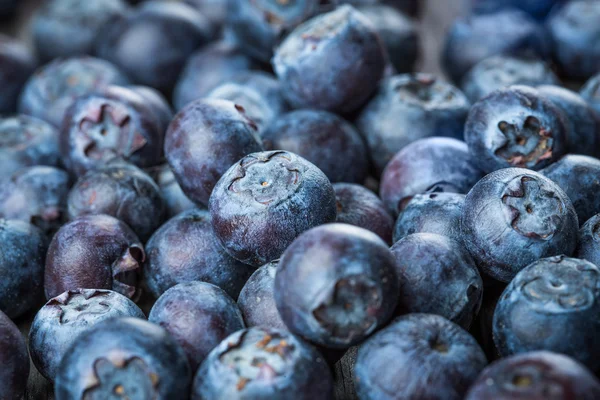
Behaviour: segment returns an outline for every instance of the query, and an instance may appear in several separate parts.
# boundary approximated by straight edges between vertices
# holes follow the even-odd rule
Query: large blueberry
[[[275,277],[279,261],[273,261],[257,269],[250,277],[242,289],[238,299],[238,304],[243,315],[244,321],[248,327],[259,326],[278,329],[287,330],[286,326],[282,320],[276,307],[274,293]]]
[[[472,6],[472,11],[476,13],[492,13],[505,8],[518,8],[539,20],[543,20],[553,9],[557,5],[564,3],[569,0],[471,0]]]
[[[582,88],[580,92],[581,96],[595,109],[596,113],[600,116],[600,72],[594,76],[595,77],[590,78]]]
[[[167,217],[170,218],[184,211],[195,208],[197,206],[184,194],[168,164],[164,164],[156,168],[151,171],[150,172],[158,185],[166,209]]]
[[[4,35],[0,35],[0,86],[2,89],[0,96],[0,114],[5,114],[14,113],[17,109],[18,97],[27,80],[34,71],[36,65],[36,61],[33,55],[25,46],[14,39]]]
[[[600,214],[597,214],[585,222],[581,228],[579,234],[579,243],[574,255],[578,258],[587,260],[600,267]]]
[[[26,343],[17,326],[0,310],[0,357],[2,360],[2,368],[0,368],[0,398],[4,399],[19,400],[24,399],[30,370],[30,363]]]
[[[336,215],[335,194],[331,184],[323,172],[306,160],[292,153],[284,151],[271,151],[251,154],[243,158],[229,169],[218,182],[210,198],[209,206],[214,232],[227,252],[235,258],[245,263],[257,267],[280,257],[283,252],[298,235],[315,226],[335,221]]]

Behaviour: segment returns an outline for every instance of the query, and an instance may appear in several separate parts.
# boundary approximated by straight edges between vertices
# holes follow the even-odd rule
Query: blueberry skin
[[[139,307],[125,296],[109,290],[87,289],[77,289],[67,291],[56,297],[49,300],[38,312],[33,320],[29,334],[29,349],[33,363],[38,371],[47,379],[53,382],[60,363],[67,350],[80,334],[102,324],[109,319],[119,317],[133,317],[145,319],[145,315]]]
[[[194,381],[191,400],[226,399],[231,400],[242,399],[303,400],[331,399],[333,395],[333,382],[330,371],[324,358],[313,347],[287,332],[282,330],[255,327],[236,332],[220,343],[209,355],[196,374]]]
[[[485,59],[476,64],[463,78],[461,84],[461,88],[470,101],[474,103],[489,94],[499,89],[514,85],[536,86],[541,85],[559,85],[560,81],[547,63],[535,57],[522,57],[503,55],[496,55]]]
[[[418,73],[399,75],[388,78],[381,83],[378,91],[361,112],[356,121],[356,125],[366,139],[369,149],[371,159],[379,176],[395,154],[414,141],[422,138],[434,136],[445,136],[462,139],[465,121],[470,107],[469,102],[459,89],[431,75]]]
[[[241,311],[247,327],[261,326],[266,328],[270,328],[282,330],[287,330],[287,327],[282,320],[276,307],[274,295],[275,277],[279,261],[272,261],[257,269],[249,278],[240,293],[238,300],[238,305]]]
[[[561,353],[574,358],[595,372],[600,371],[600,363],[595,356],[600,348],[600,340],[596,334],[600,328],[599,310],[600,286],[600,269],[590,262],[564,256],[557,256],[539,260],[531,264],[518,273],[505,290],[496,307],[493,324],[494,342],[499,352],[503,356],[537,350],[546,350]]]
[[[191,200],[200,205],[207,205],[213,189],[223,174],[237,161],[249,153],[261,151],[262,147],[258,134],[258,126],[247,116],[243,107],[227,100],[211,99],[201,99],[191,103],[178,113],[172,121],[166,134],[165,141],[165,155],[174,174],[183,191]]]
[[[111,21],[123,16],[128,12],[128,4],[123,0],[88,0],[82,2],[78,0],[53,0],[44,3],[37,11],[32,23],[32,33],[37,54],[42,60],[47,61],[57,58],[93,53],[96,39]]]
[[[60,164],[59,141],[59,133],[53,126],[39,119],[23,115],[13,116],[15,117],[0,118],[0,169],[3,173],[5,177],[0,179],[5,179],[24,167],[36,166],[57,166]]]
[[[394,221],[377,195],[365,187],[360,185],[347,183],[337,183],[333,185],[336,197],[337,217],[336,222],[349,224],[363,228],[375,233],[388,244],[391,244],[392,232]]]
[[[57,127],[61,127],[64,115],[67,109],[77,97],[91,93],[110,85],[128,85],[129,79],[110,62],[87,56],[55,60],[39,68],[28,80],[20,96],[18,108],[19,113],[29,115],[44,120]]]
[[[156,176],[154,178],[159,187],[162,199],[166,209],[166,217],[169,218],[173,217],[185,211],[196,208],[196,205],[184,194],[168,164],[164,164],[151,172]]]
[[[380,188],[380,196],[387,208],[393,215],[397,215],[415,195],[420,194],[437,192],[466,193],[482,176],[481,171],[476,167],[465,143],[456,139],[435,137],[431,137],[413,142],[398,152],[388,164],[382,176]]]
[[[335,223],[314,228],[299,236],[285,251],[279,263],[275,281],[275,300],[280,316],[291,332],[322,346],[343,349],[359,343],[388,321],[395,309],[399,293],[394,257],[383,240],[373,233],[364,229],[345,224]]]
[[[482,272],[499,281],[508,282],[522,269],[531,263],[541,258],[562,254],[571,255],[577,244],[578,219],[573,205],[565,193],[556,183],[534,171],[516,168],[509,168],[493,172],[477,183],[466,196],[461,223],[463,241]]]
[[[440,316],[427,314],[409,314],[395,320],[360,346],[355,367],[354,383],[359,400],[405,399],[409,400],[426,399],[462,399],[468,388],[487,363],[486,357],[474,338],[457,325]]]
[[[66,291],[81,288],[111,289],[136,301],[139,297],[140,293],[139,283],[142,264],[145,258],[143,246],[132,230],[124,223],[108,215],[87,215],[79,218],[65,225],[56,233],[51,242],[47,252],[44,280],[46,299],[53,298]]]
[[[399,215],[393,229],[393,242],[395,243],[400,240],[409,235],[417,233],[432,233],[446,236],[457,241],[462,241],[460,226],[460,221],[462,216],[465,199],[465,195],[453,193],[429,193],[431,194],[416,195],[409,201]]]
[[[598,40],[600,29],[598,22],[600,18],[600,3],[593,1],[571,1],[551,16],[546,23],[547,29],[553,43],[554,59],[563,74],[571,79],[585,80],[597,73],[600,65],[600,44]]]
[[[545,29],[527,14],[517,9],[504,9],[497,12],[483,15],[474,15],[456,20],[448,32],[442,57],[442,63],[445,71],[454,82],[460,82],[467,72],[479,62],[491,56],[500,54],[515,55],[534,55],[544,59],[549,58],[550,44]]]
[[[55,384],[55,395],[57,399],[74,400],[83,398],[102,399],[121,397],[138,400],[149,399],[174,399],[185,398],[190,389],[191,373],[184,351],[168,333],[165,329],[144,320],[136,318],[115,318],[98,325],[80,335],[66,353],[57,372]]]
[[[248,155],[235,164],[221,177],[210,198],[209,207],[212,225],[215,234],[228,254],[242,262],[257,267],[279,258],[285,249],[303,232],[315,226],[335,221],[336,215],[335,193],[331,184],[323,172],[306,160],[292,153],[284,151],[267,151]]]
[[[46,236],[36,227],[26,222],[15,220],[0,219],[0,274],[3,278],[0,282],[0,311],[4,312],[8,317],[13,319],[22,315],[38,305],[42,297],[44,273],[44,262],[48,245]]]
[[[227,0],[184,0],[186,4],[188,4],[198,10],[202,15],[206,17],[213,27],[213,31],[218,31],[225,24],[228,8]]]
[[[241,289],[254,269],[230,257],[220,245],[212,230],[210,214],[206,210],[192,209],[176,216],[168,221],[155,232],[146,245],[147,260],[144,266],[145,282],[151,294],[156,298],[162,295],[169,288],[179,283],[194,281],[208,282],[219,287],[229,294],[233,299],[237,299]]]
[[[344,5],[330,12],[319,15],[302,24],[289,34],[276,51],[272,63],[276,74],[281,82],[286,98],[294,108],[306,108],[310,107],[338,113],[349,113],[361,107],[377,88],[377,84],[383,76],[385,64],[385,49],[375,30],[367,18],[350,6]]]
[[[19,400],[24,399],[30,368],[29,358],[25,341],[18,328],[4,313],[0,311],[0,356],[3,365],[0,371],[0,398]]]
[[[153,88],[145,86],[134,85],[126,87],[132,90],[142,97],[147,104],[153,111],[159,119],[160,127],[160,132],[165,132],[174,116],[173,111],[168,101],[160,92]]]
[[[70,179],[67,172],[53,167],[37,166],[24,168],[12,175],[8,181],[0,184],[0,218],[15,219],[31,223],[48,235],[52,235],[67,220],[67,197],[70,186]]]
[[[19,95],[26,82],[35,70],[36,64],[35,58],[28,48],[16,40],[4,35],[0,35],[0,87],[2,87],[2,92],[0,96],[0,114],[13,114],[17,109],[17,104]],[[0,4],[0,16],[2,13]]]
[[[206,357],[219,343],[231,334],[246,327],[241,312],[235,301],[220,288],[211,284],[203,282],[190,282],[179,284],[169,289],[157,300],[149,314],[149,321],[165,328],[184,350],[189,361],[192,372],[195,372]]]
[[[481,14],[488,13],[493,13],[506,8],[517,8],[527,13],[538,20],[544,20],[549,13],[556,7],[566,2],[566,0],[472,0],[472,12]]]
[[[117,65],[137,83],[154,88],[166,94],[171,92],[189,56],[199,47],[209,42],[212,33],[209,21],[193,8],[183,3],[152,1],[148,1],[139,6],[131,13],[111,23],[97,42],[96,53],[101,57]]]
[[[584,223],[579,232],[579,239],[577,248],[574,254],[575,257],[589,261],[600,267],[600,214],[596,214]]]
[[[596,112],[599,117],[600,115],[600,72],[587,81],[585,85],[581,88],[580,94],[590,105]]]
[[[313,110],[296,110],[281,116],[274,121],[262,135],[264,147],[268,150],[284,150],[292,152],[308,160],[324,172],[331,182],[363,183],[367,176],[369,171],[369,165],[366,147],[361,135],[352,125],[342,118],[327,111]]]
[[[488,173],[503,168],[514,167],[540,170],[558,159],[567,152],[568,140],[568,125],[563,113],[548,99],[534,88],[523,86],[513,86],[508,88],[497,90],[475,103],[469,113],[465,128],[465,138],[473,157],[479,168]]]
[[[600,396],[600,381],[581,364],[567,356],[546,351],[535,351],[508,357],[492,364],[485,369],[470,388],[465,400],[567,400],[571,399],[594,400]]]
[[[564,190],[570,199],[577,214],[579,220],[582,224],[596,214],[600,212],[600,199],[597,194],[600,190],[600,183],[597,178],[600,174],[600,160],[595,158],[586,156],[568,154],[555,163],[540,171],[540,173],[553,181]]]

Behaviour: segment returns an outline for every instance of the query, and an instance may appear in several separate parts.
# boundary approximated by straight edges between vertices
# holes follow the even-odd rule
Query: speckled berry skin
[[[86,289],[76,289],[65,292],[58,296],[49,300],[38,312],[33,320],[29,334],[29,349],[33,363],[41,374],[50,381],[54,381],[58,367],[67,350],[81,333],[94,328],[100,324],[112,318],[123,317],[133,317],[145,319],[145,315],[136,304],[126,297],[110,290]]]
[[[0,355],[3,364],[0,370],[0,398],[4,399],[19,400],[24,399],[30,368],[30,362],[25,341],[18,328],[4,313],[0,311]]]
[[[44,262],[48,243],[44,234],[36,227],[26,222],[15,220],[0,219],[0,274],[3,278],[0,282],[0,310],[13,319],[22,315],[38,305],[43,297]]]
[[[36,66],[36,61],[33,55],[28,48],[14,39],[4,35],[0,35],[0,86],[3,88],[0,97],[0,114],[5,114],[14,113],[17,108],[18,97],[27,80],[34,71]]]
[[[173,217],[180,213],[197,207],[185,194],[184,194],[168,164],[164,164],[149,172],[151,173],[159,187],[160,192],[166,209],[166,216],[169,218]]]
[[[81,334],[68,350],[59,367],[55,382],[55,395],[57,399],[78,400],[83,398],[104,399],[116,396],[138,400],[155,398],[160,399],[181,398],[182,394],[190,392],[191,372],[183,350],[164,328],[138,318],[116,318],[105,322]]]
[[[581,362],[596,373],[600,368],[600,362],[595,355],[600,347],[600,339],[596,333],[600,328],[599,310],[600,306],[600,268],[588,261],[562,256],[557,256],[539,260],[528,266],[518,273],[505,290],[496,307],[493,325],[494,342],[500,354],[506,356],[536,350],[548,350],[568,355]]]
[[[284,151],[268,151],[248,155],[232,166],[218,182],[210,198],[209,207],[213,229],[221,244],[230,255],[247,264],[257,267],[280,257],[283,252],[298,235],[315,226],[335,221],[336,215],[335,193],[331,184],[323,172],[306,160],[292,153]]]
[[[361,106],[374,93],[377,84],[383,75],[385,63],[385,50],[375,30],[367,19],[352,7],[344,5],[333,11],[314,17],[293,30],[276,51],[272,63],[275,71],[282,84],[284,93],[291,105],[298,109],[310,107],[340,113],[352,112]]]
[[[191,103],[178,113],[172,121],[166,134],[165,143],[165,154],[171,168],[184,193],[198,205],[207,205],[213,189],[223,174],[236,162],[248,154],[262,150],[257,125],[246,115],[243,107],[227,100],[211,99],[201,99]]]
[[[277,118],[262,135],[264,148],[268,150],[285,150],[296,154],[306,159],[322,170],[332,183],[339,182],[362,183],[367,177],[369,170],[369,164],[367,150],[363,139],[358,131],[348,122],[342,118],[326,111],[312,110],[295,110]]]
[[[99,90],[110,85],[126,85],[130,82],[127,77],[112,64],[106,61],[86,56],[55,60],[39,68],[27,82],[20,96],[18,109],[19,113],[29,115],[44,120],[57,127],[61,127],[64,115],[67,109],[77,97]]]
[[[597,115],[600,115],[600,72],[587,81],[580,91],[581,96],[595,109]]]
[[[549,179],[531,170],[514,168],[500,170],[490,174],[477,183],[466,196],[461,224],[464,243],[482,271],[496,280],[508,282],[522,269],[531,263],[541,258],[563,254],[571,255],[577,246],[578,219],[571,202],[562,189]]]
[[[464,400],[567,400],[571,399],[594,400],[600,396],[600,381],[582,365],[571,358],[561,354],[544,351],[534,351],[508,357],[492,364],[485,369],[473,384]]]
[[[44,282],[46,299],[53,298],[68,290],[84,288],[110,289],[135,300],[139,297],[140,293],[139,283],[142,264],[145,258],[143,246],[132,230],[124,223],[108,215],[91,215],[81,217],[63,226],[52,239],[47,254]]]
[[[579,239],[578,246],[575,252],[574,256],[581,259],[584,259],[593,263],[598,266],[600,266],[600,214],[597,214],[592,217],[583,224],[579,232]]]
[[[471,188],[484,174],[476,167],[465,143],[456,139],[435,137],[431,137],[413,142],[398,152],[388,164],[382,176],[380,188],[380,196],[387,208],[393,215],[397,215],[415,195],[420,194],[438,192],[467,193]]]
[[[255,327],[236,332],[227,338],[211,352],[195,375],[191,400],[226,399],[230,400],[253,399],[294,400],[325,400],[333,398],[333,380],[325,359],[311,346],[286,331]]]
[[[356,360],[354,381],[359,400],[388,400],[400,398],[410,400],[425,399],[461,400],[471,384],[487,363],[486,357],[474,338],[457,325],[437,315],[421,314],[409,314],[395,320],[360,346]]]
[[[250,277],[242,289],[238,299],[238,304],[247,327],[252,327],[256,326],[284,330],[288,330],[285,324],[282,320],[276,307],[274,293],[275,278],[279,261],[273,261],[257,269]]]
[[[473,157],[479,168],[488,173],[502,168],[515,167],[539,170],[557,160],[567,152],[568,126],[564,114],[553,103],[534,88],[523,86],[513,86],[508,88],[497,90],[475,103],[471,109],[465,127],[465,138]]]
[[[225,290],[233,299],[237,299],[240,291],[248,278],[253,272],[252,268],[230,257],[220,245],[212,230],[210,214],[206,210],[192,209],[176,216],[167,222],[156,231],[146,245],[147,260],[144,267],[145,283],[153,297],[159,297],[168,289],[176,284],[194,281],[199,281],[211,283]]]
[[[195,372],[201,363],[212,350],[223,340],[231,334],[245,328],[241,312],[235,301],[221,289],[211,284],[203,282],[191,282],[179,284],[169,289],[157,300],[149,314],[149,321],[159,325],[166,329],[169,333],[183,348],[189,361],[192,372]]]

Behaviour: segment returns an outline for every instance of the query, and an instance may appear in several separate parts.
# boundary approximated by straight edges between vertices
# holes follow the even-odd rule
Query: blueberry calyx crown
[[[520,129],[518,125],[504,121],[498,122],[498,129],[504,136],[504,143],[496,149],[495,154],[504,159],[513,166],[533,169],[540,161],[552,158],[553,152],[553,139],[551,131],[544,128],[539,119],[533,116],[528,116]]]
[[[108,393],[112,394],[114,397],[125,398],[132,400],[153,400],[158,399],[157,389],[159,382],[159,376],[151,371],[145,362],[141,358],[133,357],[118,363],[111,361],[106,358],[100,358],[95,361],[94,366],[94,381],[84,392],[82,396],[82,400],[97,400],[109,398]]]
[[[110,305],[105,302],[105,298],[109,297],[109,292],[92,289],[79,289],[75,290],[70,290],[50,300],[47,305],[57,307],[60,311],[58,316],[60,324],[67,324],[73,321],[93,315],[101,315],[107,313],[110,309]]]

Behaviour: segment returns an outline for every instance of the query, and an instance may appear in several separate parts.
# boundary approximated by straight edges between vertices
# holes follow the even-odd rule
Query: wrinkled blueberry
[[[274,296],[274,285],[278,261],[273,261],[257,269],[250,277],[242,289],[238,299],[238,304],[247,327],[259,326],[276,329],[287,330],[286,326],[282,320],[276,307]]]
[[[584,223],[579,232],[579,243],[574,255],[578,258],[587,260],[600,267],[600,214],[596,214]]]
[[[17,400],[24,399],[27,386],[27,382],[30,370],[30,363],[26,343],[17,326],[0,310],[0,357],[2,360],[2,368],[0,368],[0,398]]]
[[[472,0],[472,11],[476,13],[492,13],[505,8],[518,8],[539,20],[543,20],[553,9],[556,5],[564,3],[569,0]]]
[[[34,71],[36,64],[36,60],[29,50],[25,46],[14,39],[4,35],[0,35],[0,86],[2,89],[0,96],[0,114],[7,114],[15,112],[17,108],[18,97],[27,80]],[[0,3],[0,14],[2,16],[1,7]]]
[[[164,164],[150,172],[158,185],[166,210],[167,217],[170,218],[180,213],[197,207],[185,194],[184,194],[168,164]]]
[[[588,80],[587,82],[582,88],[580,92],[581,96],[595,109],[596,113],[600,116],[600,72]]]

